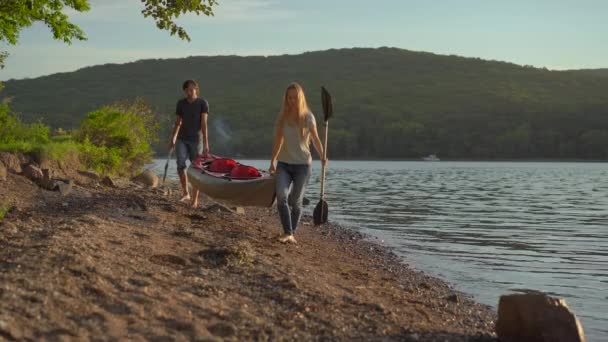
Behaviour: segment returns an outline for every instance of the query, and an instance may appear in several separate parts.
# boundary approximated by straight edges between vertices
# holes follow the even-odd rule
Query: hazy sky
[[[351,0],[220,0],[214,17],[185,16],[178,21],[189,31],[192,41],[188,44],[157,29],[151,19],[144,19],[140,12],[143,6],[139,0],[92,0],[92,10],[84,14],[71,13],[71,17],[87,34],[89,40],[68,45],[53,40],[50,32],[45,26],[38,24],[23,31],[18,46],[0,46],[11,53],[4,70],[0,70],[0,80],[39,76],[57,72],[72,71],[85,66],[107,63],[121,63],[140,59],[182,57],[194,55],[260,55],[295,54],[307,51],[347,47],[372,47],[389,46],[412,50],[475,57],[559,69],[608,67],[608,0],[381,0],[373,1]]]

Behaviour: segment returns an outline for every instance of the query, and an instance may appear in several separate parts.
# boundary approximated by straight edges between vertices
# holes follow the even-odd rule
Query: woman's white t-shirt
[[[310,128],[317,124],[314,116],[310,111],[305,114],[304,126],[304,135],[302,135],[300,125],[291,125],[285,120],[283,124],[283,142],[277,160],[290,164],[310,164],[312,160],[310,149]]]

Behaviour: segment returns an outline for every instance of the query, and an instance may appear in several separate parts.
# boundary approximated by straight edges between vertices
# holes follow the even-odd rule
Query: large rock
[[[9,172],[14,173],[22,173],[21,162],[17,156],[13,154],[6,152],[0,152],[0,164],[3,164]]]
[[[582,326],[576,317],[569,309],[564,299],[553,298],[541,293],[519,294],[501,296],[498,311],[498,320],[496,324],[496,332],[501,342],[517,341],[522,342],[533,341],[572,342],[585,342]]]
[[[69,182],[60,182],[62,181],[57,182],[57,185],[58,189],[62,196],[66,196],[70,194],[73,188],[74,182],[71,180],[67,181]]]
[[[146,169],[140,174],[133,178],[132,181],[137,183],[142,184],[148,187],[156,188],[158,186],[159,182],[159,177],[152,171],[148,169]]]
[[[113,179],[108,176],[106,176],[102,179],[101,183],[106,186],[115,188],[116,186],[116,185]]]
[[[22,174],[33,181],[38,181],[42,179],[44,175],[43,174],[42,170],[36,166],[32,164],[31,164],[27,166],[22,170]]]

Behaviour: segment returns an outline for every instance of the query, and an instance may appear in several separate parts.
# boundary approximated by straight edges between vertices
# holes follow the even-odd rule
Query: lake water
[[[330,210],[330,220],[339,222],[382,240],[415,267],[449,281],[460,291],[471,294],[477,301],[497,307],[499,295],[534,290],[543,291],[555,296],[563,297],[582,322],[588,341],[608,341],[608,163],[464,162],[330,161],[326,182],[326,197]],[[315,163],[306,196],[311,199],[310,212],[318,200],[320,164]],[[269,161],[246,160],[241,162],[267,170]],[[162,176],[165,160],[156,160],[154,167]],[[174,160],[170,165],[169,177],[176,178]]]

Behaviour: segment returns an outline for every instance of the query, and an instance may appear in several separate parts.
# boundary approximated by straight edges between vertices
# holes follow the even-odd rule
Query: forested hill
[[[11,107],[27,121],[39,119],[55,127],[74,128],[87,112],[122,99],[142,97],[168,119],[162,121],[162,145],[165,145],[174,114],[175,102],[181,95],[181,83],[190,77],[201,82],[202,95],[210,102],[211,144],[212,152],[255,157],[269,157],[274,122],[284,89],[292,80],[300,81],[306,89],[309,103],[321,122],[320,85],[326,86],[335,98],[335,115],[330,124],[330,153],[333,158],[414,158],[433,153],[442,158],[565,158],[608,159],[608,77],[598,77],[585,72],[555,71],[520,66],[508,63],[387,48],[371,49],[356,48],[313,52],[297,55],[237,57],[227,56],[147,60],[118,65],[114,64],[89,67],[76,71],[32,79],[7,81],[1,95],[12,97]]]

